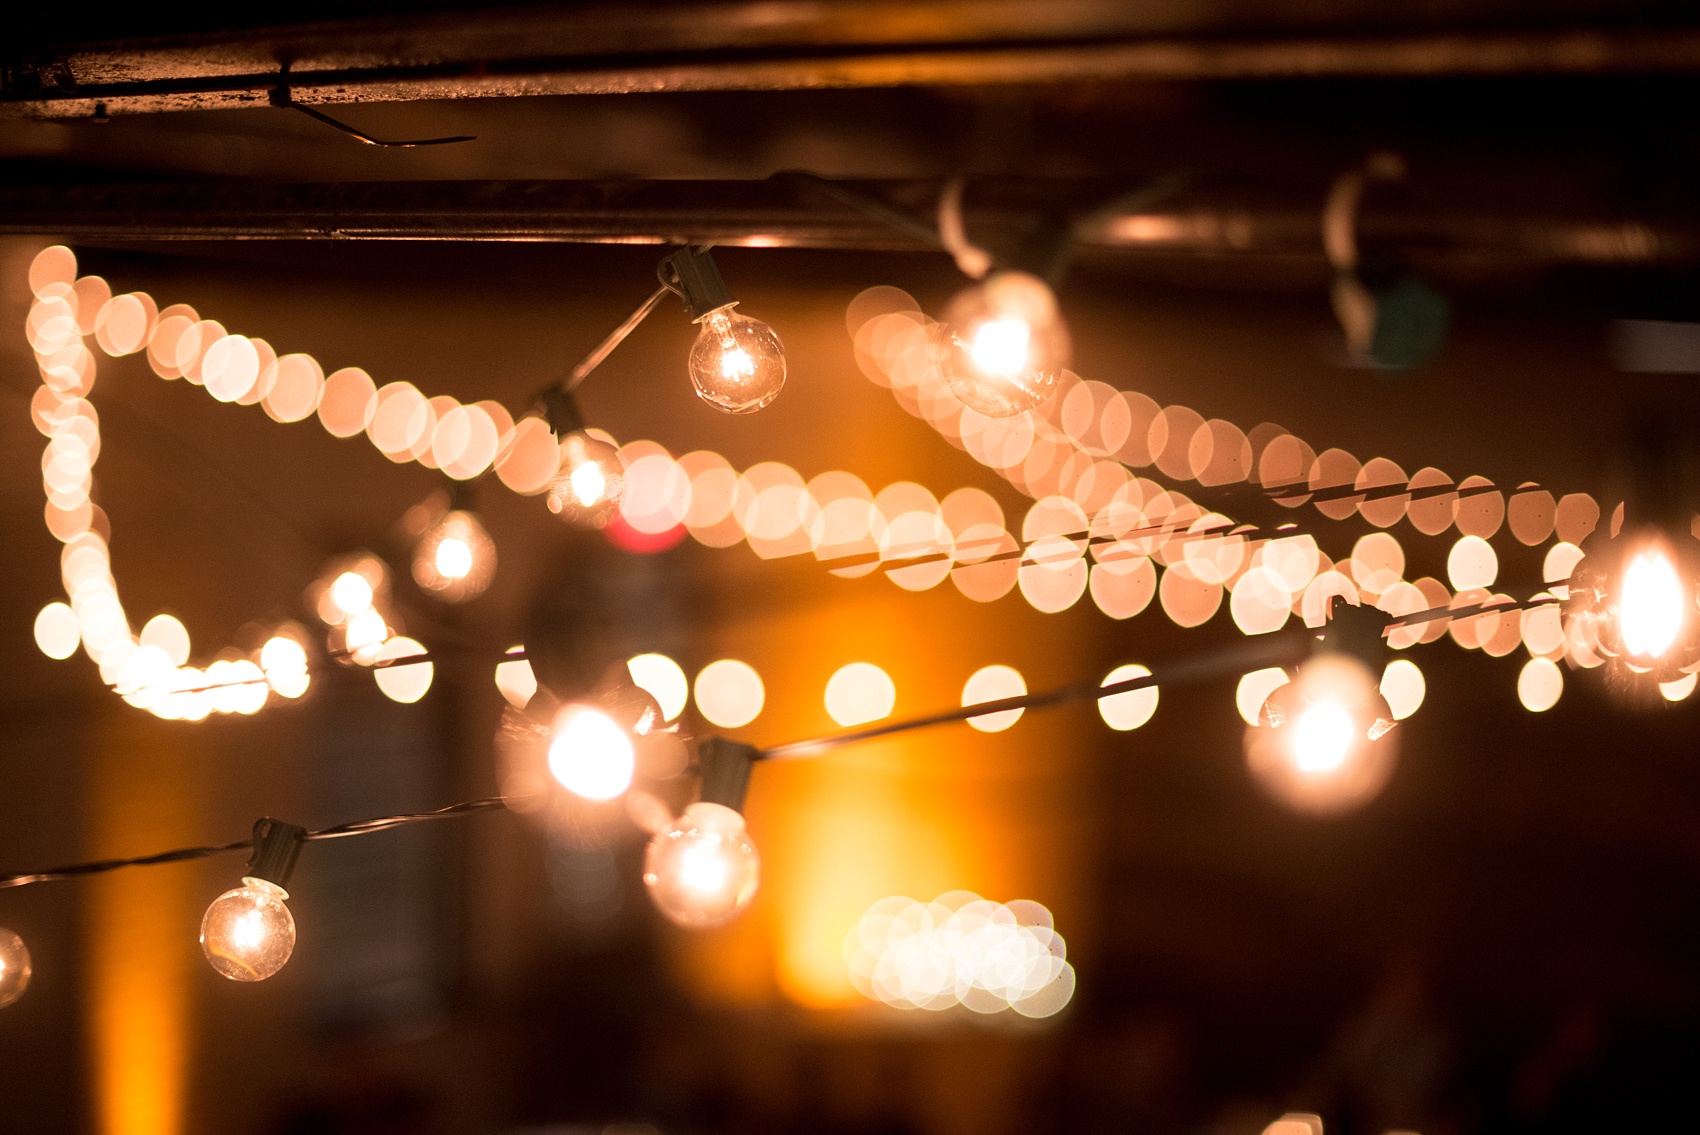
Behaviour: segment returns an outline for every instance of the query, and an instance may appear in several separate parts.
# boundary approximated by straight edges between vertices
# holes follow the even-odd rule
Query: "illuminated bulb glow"
[[[573,494],[580,506],[590,508],[601,502],[607,488],[607,479],[599,465],[594,462],[587,461],[574,468],[569,475],[569,483]]]
[[[1297,767],[1304,773],[1327,773],[1338,769],[1344,762],[1352,744],[1355,727],[1351,714],[1337,704],[1325,702],[1310,707],[1302,713],[1293,728],[1293,743]]]
[[[1625,648],[1632,655],[1659,658],[1671,647],[1682,629],[1684,618],[1684,593],[1675,568],[1663,551],[1653,550],[1636,556],[1625,571],[1619,609],[1620,631]]]
[[[463,540],[453,537],[448,537],[441,541],[436,550],[435,561],[438,573],[449,579],[458,580],[466,578],[473,566],[473,553],[469,545]]]
[[[635,767],[635,754],[630,736],[606,713],[584,706],[567,706],[556,718],[554,736],[549,747],[548,763],[551,774],[564,787],[578,795],[593,800],[611,799],[623,793],[631,784]]]
[[[764,323],[736,313],[730,304],[710,312],[697,320],[702,328],[688,358],[688,369],[699,396],[717,408],[730,413],[748,413],[770,404],[781,390],[787,374],[783,346],[776,334]]]
[[[209,963],[224,977],[238,981],[261,981],[273,975],[290,959],[296,939],[296,927],[286,902],[288,892],[266,880],[245,876],[242,887],[224,893],[210,904],[202,921],[200,941]]]
[[[1026,367],[1032,333],[1027,321],[1014,317],[1005,317],[983,321],[973,331],[969,355],[974,365],[981,370],[1005,378],[1014,378]]]
[[[10,1005],[23,995],[29,984],[32,974],[32,962],[28,949],[20,936],[0,926],[0,1008]]]
[[[670,921],[688,928],[704,928],[719,925],[738,917],[753,899],[759,884],[760,858],[747,836],[743,817],[733,808],[709,802],[691,804],[682,816],[654,836],[646,849],[644,881],[656,906]]]
[[[354,616],[370,608],[374,598],[372,586],[363,576],[356,572],[348,571],[338,576],[332,585],[331,594],[332,600],[338,610],[346,617]]]

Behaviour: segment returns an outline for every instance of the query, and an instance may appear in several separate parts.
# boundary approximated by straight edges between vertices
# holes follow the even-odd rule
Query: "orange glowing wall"
[[[195,908],[198,876],[192,863],[93,876],[85,885],[88,992],[86,1010],[97,1130],[103,1135],[179,1135],[185,1128],[185,1102],[192,1020],[191,990],[199,911]],[[197,773],[190,730],[123,730],[108,728],[91,760],[88,827],[92,856],[122,856],[193,841]]]

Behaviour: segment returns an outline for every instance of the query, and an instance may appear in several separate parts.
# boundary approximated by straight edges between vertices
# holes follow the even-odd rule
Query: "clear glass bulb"
[[[548,508],[566,519],[599,527],[609,519],[623,498],[626,484],[625,470],[616,446],[575,430],[560,441],[560,465],[547,497]]]
[[[562,708],[555,718],[548,753],[548,766],[553,776],[564,788],[590,800],[608,800],[620,795],[631,785],[635,769],[635,752],[630,734],[608,714],[599,709],[584,704],[571,704]]]
[[[1625,569],[1619,603],[1619,624],[1623,645],[1629,654],[1657,659],[1668,651],[1682,630],[1686,597],[1675,566],[1662,549],[1654,547],[1636,556]]]
[[[10,1005],[21,997],[27,989],[32,975],[32,962],[30,954],[21,937],[8,929],[0,928],[0,1008]]]
[[[752,900],[759,885],[760,860],[740,813],[723,805],[701,802],[690,805],[672,825],[653,836],[646,849],[644,880],[656,905],[671,922],[693,930],[721,925],[739,916]]]
[[[703,400],[728,413],[749,413],[767,406],[779,395],[787,375],[783,344],[768,324],[737,314],[729,303],[699,318],[701,330],[691,350],[688,365],[694,386]]]
[[[1055,391],[1071,356],[1071,339],[1050,288],[1043,281],[1024,272],[1000,272],[958,294],[947,307],[937,342],[940,371],[950,389],[963,404],[989,417],[1010,417],[1043,404]]]
[[[496,568],[496,549],[487,531],[475,513],[451,509],[426,530],[416,546],[412,566],[413,579],[423,588],[451,602],[460,602],[476,597],[488,587]]]
[[[290,959],[296,937],[295,921],[285,901],[289,897],[283,889],[264,879],[244,877],[242,887],[223,893],[209,905],[202,921],[200,941],[209,963],[224,977],[238,981],[261,981],[273,975]]]
[[[1274,797],[1295,810],[1319,814],[1339,812],[1361,805],[1378,794],[1391,774],[1397,754],[1396,739],[1387,736],[1396,722],[1373,676],[1362,662],[1346,654],[1329,653],[1316,656],[1300,667],[1295,679],[1272,692],[1261,707],[1258,725],[1248,728],[1245,737],[1247,763],[1254,776]]]

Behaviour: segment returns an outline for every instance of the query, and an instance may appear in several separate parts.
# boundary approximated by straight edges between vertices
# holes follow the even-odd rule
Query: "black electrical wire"
[[[134,866],[148,866],[204,858],[228,852],[253,849],[252,838],[224,844],[185,848],[136,857],[105,859],[68,865],[41,872],[0,875],[0,889],[10,888],[103,873]],[[493,797],[464,802],[427,812],[401,814],[349,822],[308,832],[302,838],[307,841],[327,840],[374,833],[425,821],[451,818],[505,808],[505,798]]]

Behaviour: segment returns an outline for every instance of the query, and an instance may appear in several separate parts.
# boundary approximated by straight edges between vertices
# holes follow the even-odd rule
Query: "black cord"
[[[253,839],[248,839],[224,844],[177,849],[138,857],[106,859],[68,865],[45,871],[0,876],[0,889],[10,888],[103,873],[134,866],[146,866],[204,858],[227,852],[253,849]],[[505,808],[505,798],[493,797],[463,802],[428,812],[402,814],[349,822],[308,832],[301,839],[308,841],[327,840],[374,833],[421,822],[458,817]]]
[[[335,118],[293,100],[289,86],[281,85],[271,89],[268,98],[271,105],[279,108],[296,110],[365,144],[385,148],[410,148],[458,143],[476,140],[476,136],[453,136],[423,139],[391,141],[381,140]]]

